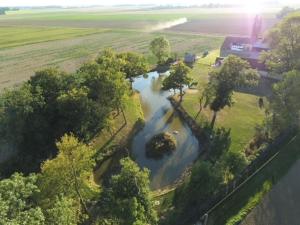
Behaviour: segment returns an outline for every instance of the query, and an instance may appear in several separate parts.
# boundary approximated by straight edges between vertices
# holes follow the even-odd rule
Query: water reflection
[[[148,78],[142,76],[136,79],[133,84],[134,89],[138,90],[141,94],[142,104],[146,121],[145,127],[134,137],[132,144],[132,151],[137,163],[142,167],[147,167],[151,172],[151,186],[154,190],[170,184],[177,180],[184,171],[186,167],[190,165],[197,157],[199,153],[199,147],[198,140],[193,135],[189,128],[179,117],[172,107],[170,103],[167,99],[171,92],[161,90],[161,84],[164,76],[154,72],[148,74]],[[160,159],[153,159],[146,157],[146,143],[155,135],[162,132],[168,132],[173,133],[174,131],[178,131],[177,135],[173,134],[177,141],[177,148],[172,154],[166,155]]]

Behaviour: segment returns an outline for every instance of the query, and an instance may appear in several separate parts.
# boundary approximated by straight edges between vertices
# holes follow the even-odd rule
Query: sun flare
[[[251,2],[245,2],[242,7],[243,8],[243,12],[249,14],[260,14],[262,11],[263,6],[262,6],[261,2],[256,0],[252,0]]]

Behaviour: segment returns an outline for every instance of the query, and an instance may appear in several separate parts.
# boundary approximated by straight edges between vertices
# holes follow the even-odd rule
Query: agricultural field
[[[178,52],[182,56],[185,52],[192,51],[199,54],[206,50],[214,49],[222,43],[223,37],[218,37],[186,34],[154,33],[150,33],[130,31],[106,31],[84,30],[78,29],[77,36],[67,37],[66,34],[62,40],[49,41],[50,36],[45,40],[45,35],[41,35],[39,40],[36,34],[42,28],[22,28],[25,36],[32,35],[36,38],[31,40],[31,42],[37,42],[32,44],[26,44],[16,47],[8,47],[12,45],[19,45],[24,40],[16,37],[15,42],[6,42],[2,39],[0,50],[0,89],[4,87],[8,87],[21,82],[29,78],[37,70],[47,67],[57,66],[63,70],[70,72],[74,71],[83,63],[94,59],[103,48],[113,48],[119,51],[135,51],[143,53],[153,62],[153,58],[149,53],[149,45],[152,39],[158,35],[165,35],[170,41],[174,52]],[[0,29],[4,32],[11,32],[12,28],[2,28]],[[94,32],[96,33],[82,36],[81,32]],[[61,28],[57,28],[57,33],[61,32]],[[4,36],[9,37],[0,33],[0,37]],[[55,35],[51,37],[55,38]]]
[[[232,12],[233,9],[191,9],[153,10],[142,8],[116,7],[111,9],[100,8],[46,9],[11,11],[6,15],[0,17],[0,90],[26,80],[37,70],[47,67],[58,67],[68,72],[75,71],[80,64],[94,59],[103,48],[113,48],[119,51],[126,51],[130,50],[144,53],[151,63],[154,63],[154,58],[149,52],[149,43],[155,37],[160,35],[165,36],[170,40],[173,52],[183,56],[185,52],[191,52],[202,55],[203,51],[219,48],[225,36],[231,34],[249,34],[253,16],[242,14],[238,11]],[[270,10],[264,14],[265,19],[264,29],[270,28],[276,21],[274,12]]]
[[[248,35],[251,30],[253,19],[256,15],[240,12],[243,11],[224,9],[220,10],[214,9],[198,9],[149,10],[136,10],[130,9],[111,12],[113,11],[78,10],[80,9],[70,10],[40,11],[22,10],[16,13],[10,12],[7,16],[0,18],[0,26],[20,26],[51,26],[97,28],[124,29],[142,30],[147,31],[161,23],[167,23],[171,21],[175,21],[181,18],[185,18],[187,22],[173,27],[167,30],[175,32],[182,32],[208,34],[229,35],[227,34],[244,35]],[[262,30],[266,30],[275,24],[277,20],[275,16],[274,11],[270,10],[263,14],[264,21]]]

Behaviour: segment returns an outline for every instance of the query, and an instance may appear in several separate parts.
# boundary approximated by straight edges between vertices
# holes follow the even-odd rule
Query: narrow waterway
[[[142,105],[146,122],[145,127],[134,137],[131,149],[136,162],[143,168],[148,168],[151,172],[151,189],[159,189],[171,184],[180,178],[185,169],[192,164],[194,160],[198,157],[200,149],[198,141],[191,131],[189,127],[182,121],[174,110],[167,97],[173,93],[166,91],[162,91],[160,86],[165,75],[160,75],[156,72],[148,74],[146,78],[142,76],[136,79],[133,84],[134,89],[140,92]],[[156,134],[161,133],[162,132],[169,132],[177,139],[177,146],[176,150],[160,159],[154,159],[146,157],[146,143]]]

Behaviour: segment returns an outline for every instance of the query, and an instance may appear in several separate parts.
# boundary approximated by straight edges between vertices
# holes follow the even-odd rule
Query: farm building
[[[249,37],[238,37],[230,36],[226,37],[222,46],[221,45],[220,57],[218,58],[218,62],[229,55],[235,55],[240,57],[248,61],[253,68],[258,70],[262,72],[262,73],[266,73],[267,69],[264,63],[261,63],[259,59],[262,52],[270,50],[270,48],[266,40],[261,37],[261,33],[262,19],[260,16],[256,16],[255,21],[253,26],[252,35]]]
[[[184,62],[190,64],[195,63],[197,59],[197,58],[196,54],[188,53],[186,53],[184,58]]]

